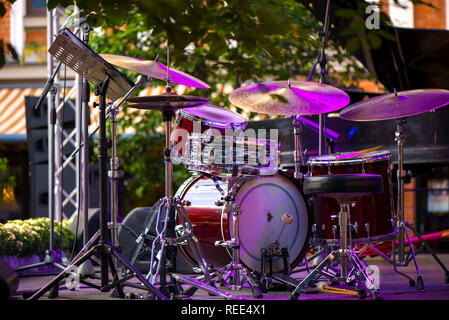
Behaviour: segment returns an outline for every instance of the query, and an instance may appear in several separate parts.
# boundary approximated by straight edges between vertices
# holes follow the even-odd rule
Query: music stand
[[[63,272],[29,298],[31,300],[37,299],[52,287],[59,284],[62,279],[70,274],[74,266],[78,267],[96,253],[100,253],[100,276],[101,282],[100,286],[81,280],[82,283],[105,292],[115,287],[120,297],[125,298],[122,284],[133,277],[137,277],[144,287],[156,297],[160,299],[169,299],[156,288],[133,266],[122,256],[116,248],[109,243],[108,238],[107,203],[107,167],[108,145],[106,135],[106,97],[116,100],[125,95],[121,102],[138,87],[116,69],[97,54],[71,32],[66,29],[59,33],[49,50],[52,55],[95,86],[95,93],[99,98],[99,136],[98,140],[99,176],[100,183],[99,188],[100,218],[99,243],[86,252],[90,240],[82,250],[72,261]],[[120,279],[113,263],[113,257],[119,260],[124,267],[130,271],[127,275]],[[109,284],[109,266],[114,280]]]

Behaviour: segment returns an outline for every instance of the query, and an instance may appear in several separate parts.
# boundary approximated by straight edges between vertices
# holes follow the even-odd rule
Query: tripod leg
[[[411,241],[407,227],[406,228],[404,221],[404,228],[407,238],[408,242],[410,245],[410,251],[412,255],[416,270],[417,274],[418,274],[417,281],[417,289],[421,291],[424,291],[424,285],[421,273],[417,262],[415,253],[413,245]]]
[[[378,292],[378,287],[377,289],[375,281],[367,271],[365,267],[365,264],[359,259],[355,253],[351,251],[350,259],[351,259],[355,267],[355,269],[361,273],[365,281],[369,284],[369,288],[367,289],[371,290],[372,296],[373,294],[373,299],[381,299],[381,298]]]
[[[123,287],[120,283],[120,279],[119,279],[117,271],[113,262],[113,259],[111,255],[109,255],[109,259],[111,271],[113,278],[113,283],[115,284],[115,288],[112,294],[110,295],[113,297],[125,298],[125,295],[123,291]]]
[[[51,281],[48,283],[42,288],[30,297],[29,300],[33,300],[37,299],[42,296],[46,292],[51,289],[61,281],[66,275],[68,270],[73,266],[78,266],[85,261],[92,255],[94,254],[97,248],[98,247],[94,247],[90,249],[86,255],[81,257],[73,263],[71,264]]]
[[[261,298],[263,297],[262,293],[255,283],[254,282],[252,278],[247,274],[246,270],[244,270],[243,267],[240,271],[244,278],[248,283],[250,286],[252,290],[253,296],[255,298]]]
[[[312,281],[315,276],[327,265],[333,260],[335,256],[335,252],[331,252],[313,271],[309,273],[307,277],[297,285],[293,292],[291,294],[289,298],[289,300],[297,300],[300,294],[302,288],[307,285],[310,281]]]
[[[425,241],[422,237],[416,230],[415,228],[410,225],[407,225],[408,228],[413,231],[414,234],[420,239],[421,243],[425,246],[426,250],[428,250],[436,261],[444,271],[445,273],[445,282],[448,283],[449,283],[449,272],[445,266],[435,253]]]
[[[128,269],[135,275],[137,279],[141,281],[143,285],[157,297],[162,300],[167,300],[169,299],[165,296],[150,283],[141,273],[122,256],[120,254],[115,248],[112,248],[111,253]]]

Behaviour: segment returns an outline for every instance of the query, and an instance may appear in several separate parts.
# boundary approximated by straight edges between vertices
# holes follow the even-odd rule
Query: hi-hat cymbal
[[[143,60],[131,57],[109,54],[101,54],[99,55],[109,63],[119,67],[161,80],[167,80],[167,67],[160,62],[149,60]],[[168,73],[169,75],[169,82],[197,88],[211,88],[208,84],[192,76],[178,70],[172,69],[170,68]]]
[[[419,90],[411,90],[374,97],[351,105],[344,109],[340,113],[340,118],[347,120],[358,121],[372,121],[398,119],[420,114],[429,111],[434,110],[449,104],[449,91],[440,89],[421,89]]]
[[[160,95],[152,96],[148,96],[136,97],[127,99],[127,102],[132,102],[127,106],[134,108],[150,110],[169,111],[175,111],[179,109],[194,107],[201,105],[206,104],[211,101],[211,99],[202,97],[179,95],[172,93],[166,93]]]
[[[249,111],[273,115],[283,115],[287,116],[300,115],[312,115],[326,113],[338,110],[342,108],[348,104],[350,100],[348,94],[341,90],[328,85],[312,82],[290,81],[270,81],[268,82],[257,83],[243,86],[233,91],[229,96],[229,101],[238,107]]]

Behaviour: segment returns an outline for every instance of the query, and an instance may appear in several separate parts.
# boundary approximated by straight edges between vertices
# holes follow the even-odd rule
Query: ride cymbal
[[[122,68],[139,73],[144,75],[162,80],[167,80],[167,66],[166,66],[159,62],[150,60],[143,60],[131,57],[109,54],[101,54],[99,55],[109,63]],[[208,84],[196,78],[181,71],[170,68],[168,71],[169,82],[197,88],[211,88]]]
[[[290,81],[270,81],[268,82],[257,83],[243,86],[233,91],[229,96],[230,102],[243,109],[254,112],[275,115],[283,115],[287,116],[300,115],[312,115],[326,113],[338,110],[342,108],[348,104],[350,100],[348,94],[337,88],[328,85],[312,82]]]
[[[351,105],[344,109],[340,113],[340,118],[347,120],[358,121],[374,121],[396,119],[412,116],[436,109],[444,106],[449,103],[449,91],[440,89],[421,89],[419,90],[411,90],[374,97]]]

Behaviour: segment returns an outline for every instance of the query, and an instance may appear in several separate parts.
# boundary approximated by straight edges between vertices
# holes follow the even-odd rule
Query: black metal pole
[[[99,97],[99,132],[98,145],[99,171],[99,183],[100,181],[99,190],[100,214],[100,238],[99,240],[100,248],[105,248],[105,246],[108,242],[108,232],[107,209],[108,200],[107,193],[107,165],[108,155],[107,146],[108,146],[106,134],[106,94],[109,83],[109,75],[103,82],[97,85],[96,89],[96,93]],[[108,272],[109,270],[109,260],[107,251],[102,249],[100,254],[101,272],[101,287],[106,287],[109,282]]]

